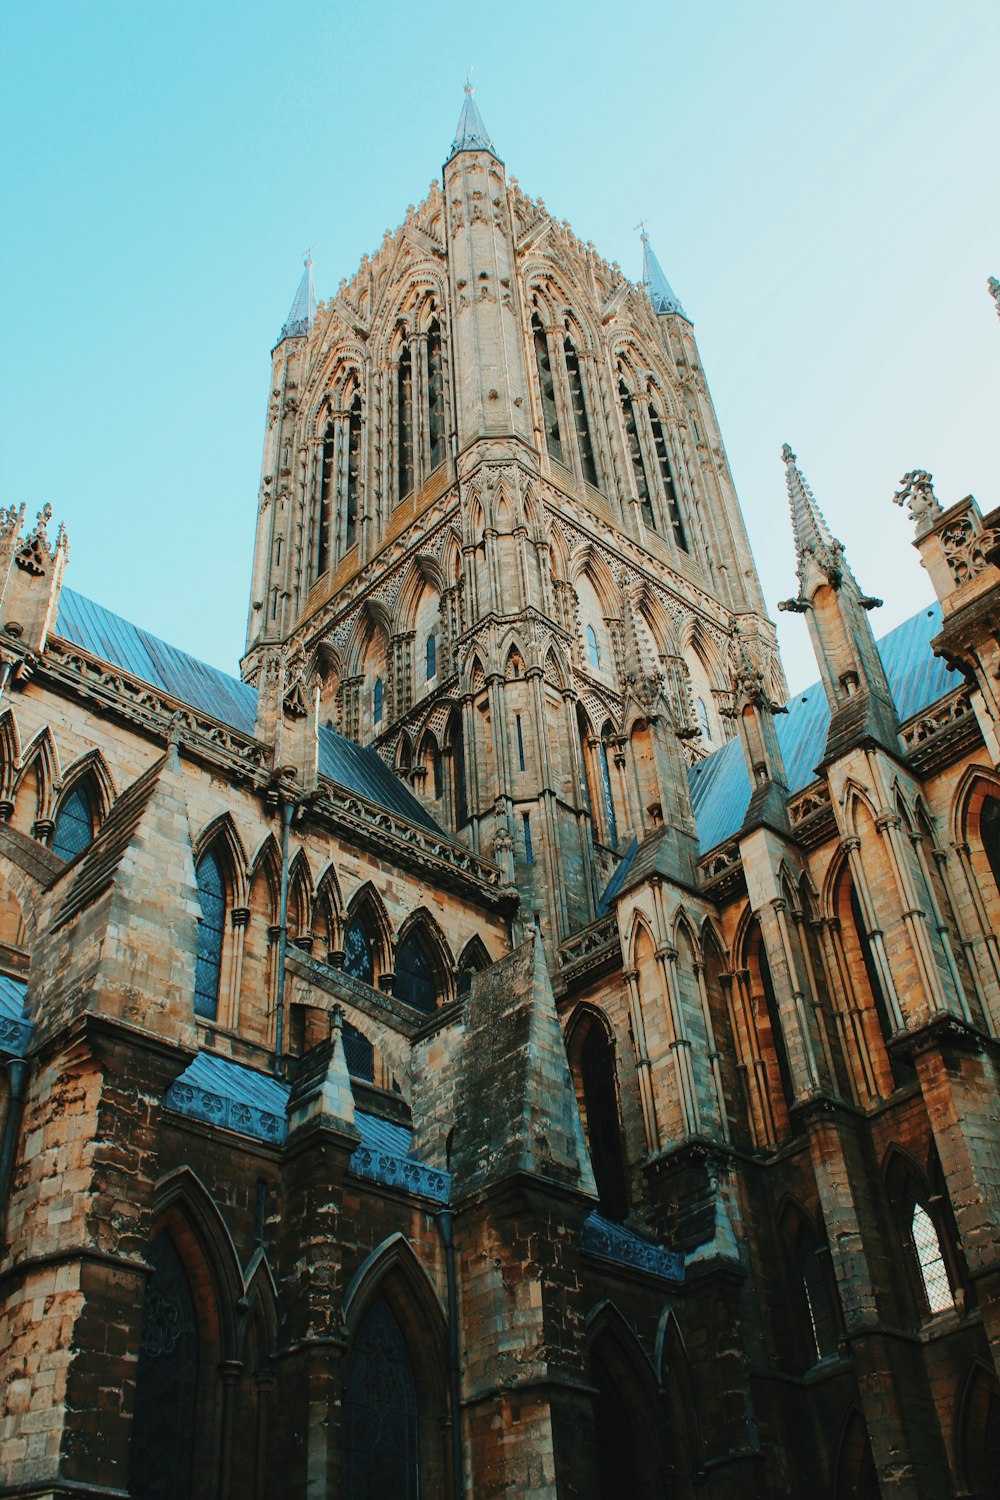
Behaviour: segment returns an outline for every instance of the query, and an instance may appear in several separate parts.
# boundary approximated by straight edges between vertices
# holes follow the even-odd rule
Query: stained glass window
[[[929,1307],[932,1315],[954,1307],[954,1299],[936,1228],[929,1214],[921,1204],[914,1205],[911,1223],[911,1234]]]
[[[368,932],[360,915],[356,914],[347,924],[344,941],[344,971],[351,976],[370,985],[374,983],[374,959],[372,945]]]
[[[195,1014],[214,1020],[217,1015],[221,973],[221,964],[225,925],[226,898],[224,880],[219,860],[215,852],[209,849],[200,861],[196,874],[202,915],[198,930],[198,942],[195,985]]]
[[[379,1297],[365,1317],[354,1340],[349,1358],[344,1409],[346,1432],[346,1500],[419,1500],[418,1425],[413,1371],[400,1329],[386,1301]]]
[[[437,992],[432,966],[424,945],[417,934],[411,932],[398,946],[396,954],[396,976],[394,989],[395,996],[418,1010],[431,1012],[436,1008]]]
[[[78,783],[64,800],[56,818],[51,847],[55,853],[68,861],[86,849],[92,841],[94,832],[94,821],[90,801],[85,783]]]

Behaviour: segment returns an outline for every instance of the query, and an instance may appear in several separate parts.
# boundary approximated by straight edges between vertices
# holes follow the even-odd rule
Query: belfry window
[[[77,784],[61,804],[56,817],[51,846],[54,853],[67,860],[73,859],[90,845],[94,835],[94,818],[85,780]]]
[[[221,975],[222,954],[225,928],[226,896],[223,874],[218,856],[211,848],[203,856],[195,870],[201,911],[201,920],[198,929],[194,1006],[196,1016],[213,1020],[217,1018]]]
[[[932,1315],[951,1309],[954,1305],[954,1298],[937,1230],[929,1213],[918,1201],[913,1208],[911,1223],[911,1238],[918,1262],[922,1282],[929,1309]]]
[[[325,429],[322,452],[322,468],[316,538],[314,581],[327,573],[330,561],[330,529],[335,477],[335,457],[336,439],[334,423],[330,422]]]
[[[412,490],[414,482],[412,374],[412,364],[409,345],[404,343],[399,359],[397,369],[397,450],[398,472],[398,500],[404,499]]]
[[[383,718],[384,702],[384,687],[382,677],[377,677],[373,686],[372,697],[372,716],[374,724],[380,724]]]
[[[429,325],[426,344],[427,360],[428,435],[429,451],[429,464],[431,473],[443,462],[445,455],[444,387],[442,366],[441,327],[436,320]]]
[[[562,463],[564,458],[556,401],[555,386],[547,337],[536,312],[532,319],[533,341],[541,401],[542,419],[545,434],[547,451],[551,457]]]
[[[637,497],[640,503],[644,523],[651,530],[656,530],[649,483],[645,465],[638,425],[636,405],[622,381],[619,385],[619,391],[627,445],[632,464]]]
[[[587,624],[586,635],[589,663],[598,672],[601,668],[601,657],[600,648],[594,625]]]
[[[650,404],[648,411],[652,436],[666,504],[666,513],[670,523],[676,544],[680,550],[689,551],[677,490],[671,466],[663,423],[655,408]]]
[[[594,487],[598,487],[599,482],[578,355],[571,341],[567,338],[564,345],[564,353],[568,379],[570,400],[575,422],[582,474],[585,480]]]

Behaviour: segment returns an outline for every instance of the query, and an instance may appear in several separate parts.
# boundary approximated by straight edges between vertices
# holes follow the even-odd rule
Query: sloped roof
[[[931,653],[930,640],[941,631],[941,607],[935,603],[896,627],[877,643],[901,722],[906,720],[954,690],[958,683],[941,658]],[[750,800],[750,784],[741,743],[738,737],[689,769],[689,782],[700,847],[703,854],[739,831]],[[778,741],[783,755],[790,793],[797,793],[815,779],[815,769],[823,757],[830,717],[828,704],[821,682],[790,698],[787,714],[775,718]]]
[[[257,700],[256,689],[166,642],[66,586],[61,591],[55,634],[97,657],[248,736],[254,735]],[[328,727],[319,729],[319,773],[342,787],[445,838],[449,838],[425,808],[371,748],[359,746]]]

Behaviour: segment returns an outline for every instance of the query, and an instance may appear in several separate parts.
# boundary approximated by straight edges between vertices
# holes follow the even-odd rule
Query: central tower
[[[244,677],[261,688],[262,711],[282,718],[308,780],[310,728],[321,722],[376,748],[444,826],[503,867],[550,949],[595,918],[601,895],[626,849],[655,830],[672,878],[692,882],[696,849],[686,767],[734,733],[733,667],[738,636],[765,665],[775,700],[785,696],[774,641],[690,323],[643,234],[643,280],[635,286],[507,176],[467,84],[459,126],[439,183],[328,302],[316,307],[309,261],[273,357]]]

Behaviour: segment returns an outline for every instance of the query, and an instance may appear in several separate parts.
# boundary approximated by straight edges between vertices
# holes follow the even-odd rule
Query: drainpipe
[[[461,1424],[459,1329],[455,1250],[453,1239],[453,1211],[449,1208],[441,1208],[436,1216],[445,1252],[448,1310],[449,1350],[449,1400],[451,1416],[451,1445],[453,1492],[454,1500],[461,1500],[465,1493],[464,1484]]]
[[[287,921],[289,858],[289,831],[294,808],[293,803],[286,799],[281,804],[281,861],[278,956],[277,960],[275,1073],[278,1078],[284,1077],[284,990],[287,941]]]
[[[29,1063],[23,1058],[13,1057],[7,1061],[8,1085],[8,1103],[0,1151],[0,1217],[5,1217],[6,1209],[8,1181],[16,1147],[23,1105]]]

